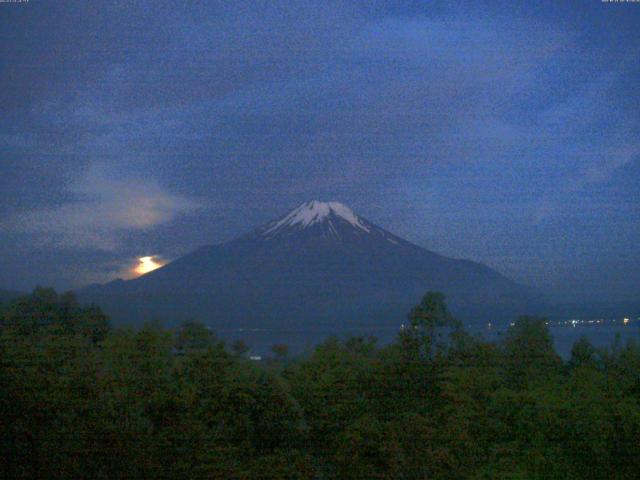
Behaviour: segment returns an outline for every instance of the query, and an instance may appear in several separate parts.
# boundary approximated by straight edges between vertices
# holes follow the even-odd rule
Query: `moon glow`
[[[138,258],[138,265],[134,269],[135,274],[139,275],[143,275],[152,271],[164,265],[157,257],[153,256],[146,256]]]

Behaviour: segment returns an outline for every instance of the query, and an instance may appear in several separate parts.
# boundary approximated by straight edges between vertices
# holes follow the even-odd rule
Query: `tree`
[[[49,289],[39,289],[0,310],[0,475],[4,478],[431,478],[447,479],[470,478],[598,478],[635,479],[640,468],[640,347],[634,342],[608,349],[596,349],[583,338],[575,344],[568,362],[563,363],[554,350],[551,335],[544,319],[522,316],[497,344],[466,334],[447,312],[443,296],[430,292],[412,312],[412,326],[401,340],[380,348],[368,337],[329,338],[308,355],[285,362],[249,362],[238,359],[247,349],[243,341],[234,342],[231,354],[206,326],[191,321],[172,331],[150,323],[141,329],[103,329],[106,318],[98,309],[82,307],[71,293],[59,295]],[[436,341],[439,328],[452,328],[455,336],[444,346]],[[286,344],[273,345],[273,353],[282,361],[289,354]]]
[[[356,419],[341,432],[337,439],[337,447],[334,455],[338,478],[349,479],[399,478],[400,448],[392,432],[388,431],[378,419],[370,415],[365,415]]]
[[[95,343],[102,341],[110,330],[110,323],[108,318],[99,307],[92,305],[85,307],[80,306],[73,292],[68,292],[58,295],[53,289],[38,287],[30,294],[20,297],[11,302],[6,308],[2,324],[8,327],[13,327],[25,334],[41,333],[45,330],[67,335],[80,335],[90,339]]]
[[[345,347],[348,351],[366,356],[373,356],[376,352],[376,348],[377,338],[370,336],[349,336],[345,342]]]
[[[402,331],[401,338],[407,348],[413,350],[420,356],[424,358],[431,358],[433,352],[434,346],[440,346],[435,344],[437,327],[445,327],[455,330],[459,329],[461,325],[449,312],[446,305],[444,294],[440,292],[428,291],[423,297],[420,303],[412,309],[409,315],[410,328]]]
[[[289,350],[289,349],[288,345],[284,344],[276,344],[272,346],[272,351],[275,355],[277,360],[282,360],[286,358],[288,354]]]
[[[234,341],[231,346],[231,350],[239,357],[244,356],[249,350],[249,346],[241,339],[237,339],[239,340]]]
[[[546,319],[528,316],[520,316],[507,331],[502,344],[505,360],[507,380],[513,387],[524,387],[533,382],[548,381],[552,376],[560,372],[561,360],[555,350]]]
[[[216,339],[210,328],[199,322],[193,321],[187,321],[182,323],[176,332],[175,339],[175,347],[180,351],[184,352],[199,351],[203,351],[212,346],[216,343]]]
[[[597,351],[593,345],[583,336],[573,344],[571,351],[571,356],[568,365],[571,368],[576,368],[585,366],[594,367],[596,366],[596,355]]]

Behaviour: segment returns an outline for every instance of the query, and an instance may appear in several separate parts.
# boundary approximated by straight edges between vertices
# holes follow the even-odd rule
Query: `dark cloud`
[[[640,187],[619,178],[620,171],[633,171],[640,155],[640,97],[636,87],[640,72],[640,10],[596,3],[588,7],[570,2],[488,3],[462,7],[451,2],[241,2],[160,2],[116,3],[66,2],[1,6],[9,21],[1,28],[2,84],[0,212],[9,224],[0,238],[3,250],[26,256],[24,233],[38,246],[64,247],[47,275],[20,273],[16,262],[7,259],[0,282],[9,288],[16,275],[21,286],[55,278],[55,269],[74,264],[87,277],[111,264],[124,265],[136,256],[162,254],[171,258],[198,245],[229,238],[309,198],[340,199],[364,215],[421,244],[450,255],[484,261],[519,279],[540,285],[563,284],[578,271],[590,278],[595,267],[587,260],[600,251],[605,266],[623,252],[639,265],[640,252],[631,239],[640,224],[637,210],[625,206]],[[79,283],[68,275],[60,284]],[[626,222],[616,211],[626,211]]]

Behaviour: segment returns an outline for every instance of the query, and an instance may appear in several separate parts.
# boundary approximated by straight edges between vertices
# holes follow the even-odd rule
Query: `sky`
[[[129,275],[140,256],[167,262],[202,245],[227,241],[311,199],[342,201],[367,219],[415,243],[444,255],[477,260],[520,282],[569,298],[597,300],[639,300],[640,278],[640,3],[593,0],[484,2],[298,1],[169,2],[164,0],[119,2],[30,0],[23,3],[0,3],[0,288],[26,290],[38,284],[67,289]]]

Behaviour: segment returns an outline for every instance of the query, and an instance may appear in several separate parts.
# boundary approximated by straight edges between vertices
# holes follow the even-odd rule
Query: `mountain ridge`
[[[453,259],[430,251],[401,238],[356,214],[343,203],[312,201],[301,204],[286,214],[262,225],[231,241],[202,247],[139,278],[90,287],[78,292],[82,300],[93,301],[104,308],[118,322],[135,322],[162,317],[169,323],[195,317],[217,329],[232,326],[237,329],[258,328],[276,329],[321,327],[331,331],[378,326],[399,327],[409,310],[426,290],[440,290],[446,294],[454,314],[477,320],[500,317],[506,318],[524,312],[534,292],[483,264],[469,260]]]

